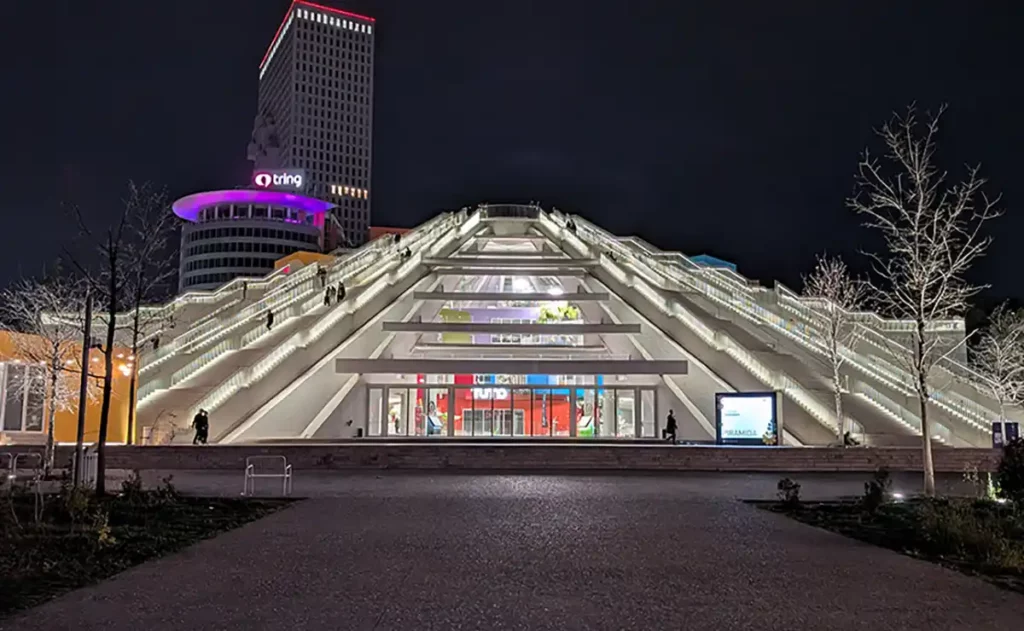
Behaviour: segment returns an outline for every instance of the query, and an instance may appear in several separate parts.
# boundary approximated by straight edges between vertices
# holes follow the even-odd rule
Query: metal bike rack
[[[9,479],[13,480],[17,480],[19,476],[19,467],[23,470],[28,470],[32,471],[31,478],[36,478],[42,473],[43,467],[43,455],[37,452],[22,452],[13,455],[10,461],[9,475]]]
[[[242,496],[251,496],[255,494],[255,479],[262,478],[280,479],[282,483],[282,494],[286,496],[290,495],[292,490],[292,467],[287,461],[286,457],[282,455],[247,456],[245,463],[245,472]]]

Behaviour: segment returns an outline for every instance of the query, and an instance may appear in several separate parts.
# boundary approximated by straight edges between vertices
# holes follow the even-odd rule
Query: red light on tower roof
[[[261,69],[266,62],[271,50],[278,39],[289,17],[296,6],[303,6],[324,11],[328,13],[334,14],[367,21],[371,23],[375,23],[375,18],[354,13],[318,4],[304,0],[294,0],[285,14],[258,67]]]
[[[297,4],[322,10],[331,13],[359,19],[366,20],[372,23],[375,22],[375,18],[354,13],[318,4],[304,0],[295,0],[293,6]]]

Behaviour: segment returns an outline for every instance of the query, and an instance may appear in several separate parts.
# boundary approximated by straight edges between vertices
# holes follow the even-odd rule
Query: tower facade
[[[375,22],[372,18],[300,0],[295,0],[289,8],[260,65],[258,108],[248,154],[256,169],[303,169],[308,179],[305,193],[329,202],[335,206],[325,226],[325,249],[359,246],[366,241],[370,224],[371,196],[374,36]]]

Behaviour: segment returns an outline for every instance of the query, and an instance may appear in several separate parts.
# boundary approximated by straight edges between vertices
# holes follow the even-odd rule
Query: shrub
[[[865,511],[872,514],[876,512],[879,507],[885,503],[891,487],[891,480],[889,472],[884,468],[876,470],[871,480],[864,484],[865,491],[862,500],[862,505]]]
[[[90,492],[82,487],[73,487],[66,483],[62,485],[59,496],[60,500],[60,506],[64,512],[64,517],[70,522],[73,533],[76,526],[84,523],[89,516],[92,510],[93,499]]]
[[[1024,439],[1018,438],[1005,445],[996,476],[998,486],[1003,496],[1012,501],[1019,507],[1024,506]]]
[[[129,505],[150,506],[172,503],[179,501],[181,496],[172,483],[173,476],[169,475],[161,480],[161,484],[152,489],[144,489],[140,472],[136,470],[123,482],[121,491],[118,500]]]
[[[801,485],[790,478],[782,478],[777,485],[777,494],[782,504],[790,508],[794,508],[800,506],[800,493]]]
[[[109,513],[101,509],[97,509],[93,515],[91,526],[91,533],[94,538],[95,544],[97,548],[105,548],[113,545],[117,543],[110,525]]]
[[[173,475],[169,475],[162,479],[161,483],[153,493],[157,500],[164,503],[172,503],[181,500],[181,495],[173,484]]]
[[[974,497],[983,498],[986,496],[986,482],[983,476],[979,471],[977,465],[973,464],[965,464],[963,470],[963,481],[971,487]]]
[[[128,478],[122,482],[121,489],[121,496],[127,501],[134,503],[142,503],[145,499],[145,493],[140,472],[137,469],[132,471]]]
[[[977,505],[960,501],[932,501],[923,503],[917,510],[921,526],[921,532],[925,545],[933,553],[945,556],[960,556],[982,564],[998,567],[1024,568],[1024,550],[1007,531],[1008,524],[992,508],[992,504],[986,502]]]

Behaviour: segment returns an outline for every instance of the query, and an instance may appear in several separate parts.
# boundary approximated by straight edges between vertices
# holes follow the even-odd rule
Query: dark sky
[[[927,107],[949,102],[940,148],[949,166],[981,161],[994,191],[1003,193],[1008,215],[992,226],[997,241],[976,274],[1000,296],[1024,297],[1024,213],[1024,97],[1021,72],[1023,11],[1012,2],[956,1],[747,2],[419,0],[323,2],[377,17],[373,181],[373,224],[412,226],[439,210],[481,201],[538,199],[582,214],[614,233],[639,235],[660,246],[694,254],[706,252],[734,261],[750,276],[797,285],[818,251],[838,252],[858,261],[857,249],[872,243],[845,204],[858,154],[890,112],[915,101]],[[115,206],[128,178],[165,184],[173,196],[246,182],[251,169],[244,155],[256,106],[258,64],[288,5],[288,0],[58,0],[49,2],[0,2],[3,130],[0,211],[8,220],[0,251],[4,283],[54,258],[73,232],[59,206],[77,202],[100,224]]]

